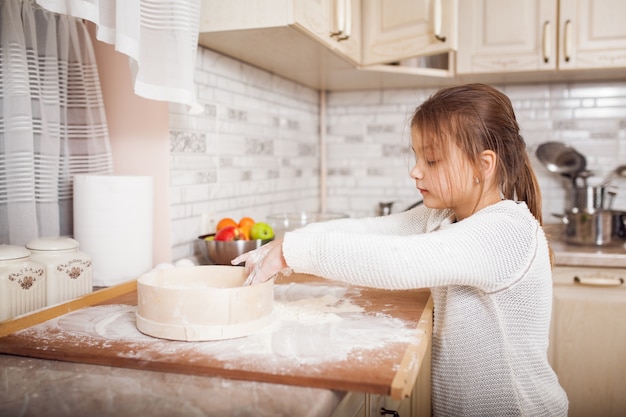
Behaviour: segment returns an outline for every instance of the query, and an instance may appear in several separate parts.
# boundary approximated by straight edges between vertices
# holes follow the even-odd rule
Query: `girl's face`
[[[415,164],[410,173],[411,178],[415,180],[417,188],[422,195],[424,205],[430,208],[439,209],[453,209],[458,221],[472,214],[480,197],[480,185],[476,181],[477,176],[471,166],[458,147],[452,144],[442,151],[437,151],[428,145],[424,145],[421,136],[416,130],[412,128],[412,147],[415,157]]]

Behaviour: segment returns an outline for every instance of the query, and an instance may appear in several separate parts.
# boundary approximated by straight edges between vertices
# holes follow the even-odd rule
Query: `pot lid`
[[[4,261],[18,259],[27,258],[30,256],[30,252],[24,247],[15,245],[11,245],[1,244],[0,247],[0,261]]]
[[[26,248],[31,250],[46,251],[56,251],[61,250],[76,249],[79,245],[78,241],[68,237],[50,237],[48,238],[37,238],[30,241],[26,244]]]

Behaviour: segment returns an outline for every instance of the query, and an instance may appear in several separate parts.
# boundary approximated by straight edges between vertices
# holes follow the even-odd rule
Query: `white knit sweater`
[[[311,224],[299,230],[284,234],[283,251],[287,263],[295,272],[312,274],[357,285],[390,289],[431,288],[434,304],[432,371],[432,395],[434,416],[567,416],[568,400],[547,360],[548,339],[552,301],[552,284],[548,245],[542,229],[525,204],[506,200],[478,212],[463,221],[452,223],[452,211],[430,209],[422,205],[410,211],[387,216],[357,219],[347,219]]]

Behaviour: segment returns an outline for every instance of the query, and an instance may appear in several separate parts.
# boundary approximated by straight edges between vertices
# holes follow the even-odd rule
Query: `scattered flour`
[[[372,350],[385,351],[384,347],[391,343],[408,343],[417,341],[416,331],[402,320],[383,314],[368,313],[351,301],[346,287],[292,283],[275,286],[275,301],[270,324],[254,334],[242,338],[204,342],[186,342],[162,340],[145,335],[138,331],[135,317],[136,307],[125,305],[108,305],[89,307],[67,314],[21,332],[39,332],[42,340],[41,349],[47,349],[47,345],[55,343],[50,337],[67,339],[75,338],[77,344],[111,346],[117,342],[123,342],[128,349],[114,351],[116,355],[142,360],[147,360],[165,355],[174,355],[187,358],[191,361],[208,356],[223,363],[225,369],[254,368],[273,373],[290,373],[295,367],[348,360],[368,360],[360,354]],[[315,372],[316,367],[310,367],[309,372]],[[51,328],[63,331],[50,332]]]

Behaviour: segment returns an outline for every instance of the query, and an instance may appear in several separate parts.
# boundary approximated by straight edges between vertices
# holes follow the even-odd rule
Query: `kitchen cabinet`
[[[618,0],[370,0],[269,0],[265,2],[202,0],[199,45],[317,90],[344,91],[370,89],[441,87],[470,82],[507,83],[619,80],[626,78],[626,25],[626,4]]]
[[[626,19],[626,4],[619,0],[496,0],[467,0],[459,2],[459,15],[464,17],[459,22],[459,41],[457,57],[457,74],[508,73],[530,71],[557,71],[616,68],[626,66],[626,27],[623,23]]]
[[[623,416],[626,406],[626,363],[624,356],[626,341],[626,327],[623,322],[626,315],[626,269],[610,268],[556,267],[553,274],[554,288],[553,317],[551,330],[549,358],[562,386],[567,393],[570,404],[570,417],[597,415],[609,417]]]
[[[429,345],[426,353],[424,362],[421,367],[410,397],[403,400],[395,400],[387,396],[374,395],[368,394],[368,402],[366,402],[366,410],[370,412],[367,416],[374,417],[384,415],[380,412],[383,408],[390,411],[395,411],[402,417],[427,417],[431,416],[431,383],[430,379],[431,375],[431,345]]]
[[[336,51],[354,63],[360,62],[361,56],[361,27],[360,4],[359,0],[310,0],[300,1],[290,0],[286,5],[284,1],[275,2],[274,7],[293,8],[293,16],[283,22],[309,34],[315,40],[319,41],[332,50]],[[269,3],[263,2],[262,9],[267,9]],[[245,2],[247,7],[249,2]]]
[[[405,60],[413,57],[446,53],[456,49],[457,41],[456,31],[457,27],[457,0],[397,0],[393,1],[377,0],[363,2],[363,55],[362,64],[366,65],[386,63]]]
[[[388,410],[390,416],[393,416],[393,412],[397,412],[402,417],[431,417],[431,346],[429,345],[412,391],[410,397],[399,400],[390,398],[392,397],[359,392],[351,392],[347,394],[331,416],[334,417],[378,417],[385,414],[381,412],[383,409]]]
[[[281,61],[294,58],[293,54],[284,58],[285,47],[290,52],[293,43],[302,45],[316,43],[337,53],[343,58],[355,65],[361,61],[361,12],[359,0],[269,0],[261,2],[252,2],[244,0],[234,0],[226,2],[218,0],[202,0],[201,5],[200,31],[199,44],[248,61],[253,56],[248,49],[261,46],[270,54],[264,58],[268,61],[275,59]],[[251,62],[263,67],[268,65],[263,62]]]
[[[559,69],[563,70],[572,69],[586,69],[616,67],[626,67],[626,11],[626,3],[621,0],[560,0],[559,13],[559,26],[562,40],[559,44]]]
[[[444,70],[412,66],[382,65],[421,55],[435,55],[443,51],[450,51],[456,44],[456,0],[404,0],[396,2],[381,1],[363,2],[355,0],[269,0],[265,2],[202,0],[201,7],[199,45],[258,67],[313,88],[323,90],[338,90],[416,86],[433,77],[440,79],[450,76],[449,67]],[[363,34],[371,45],[363,45]],[[363,54],[367,54],[367,61],[363,61]],[[436,39],[435,33],[439,34],[440,41]]]

